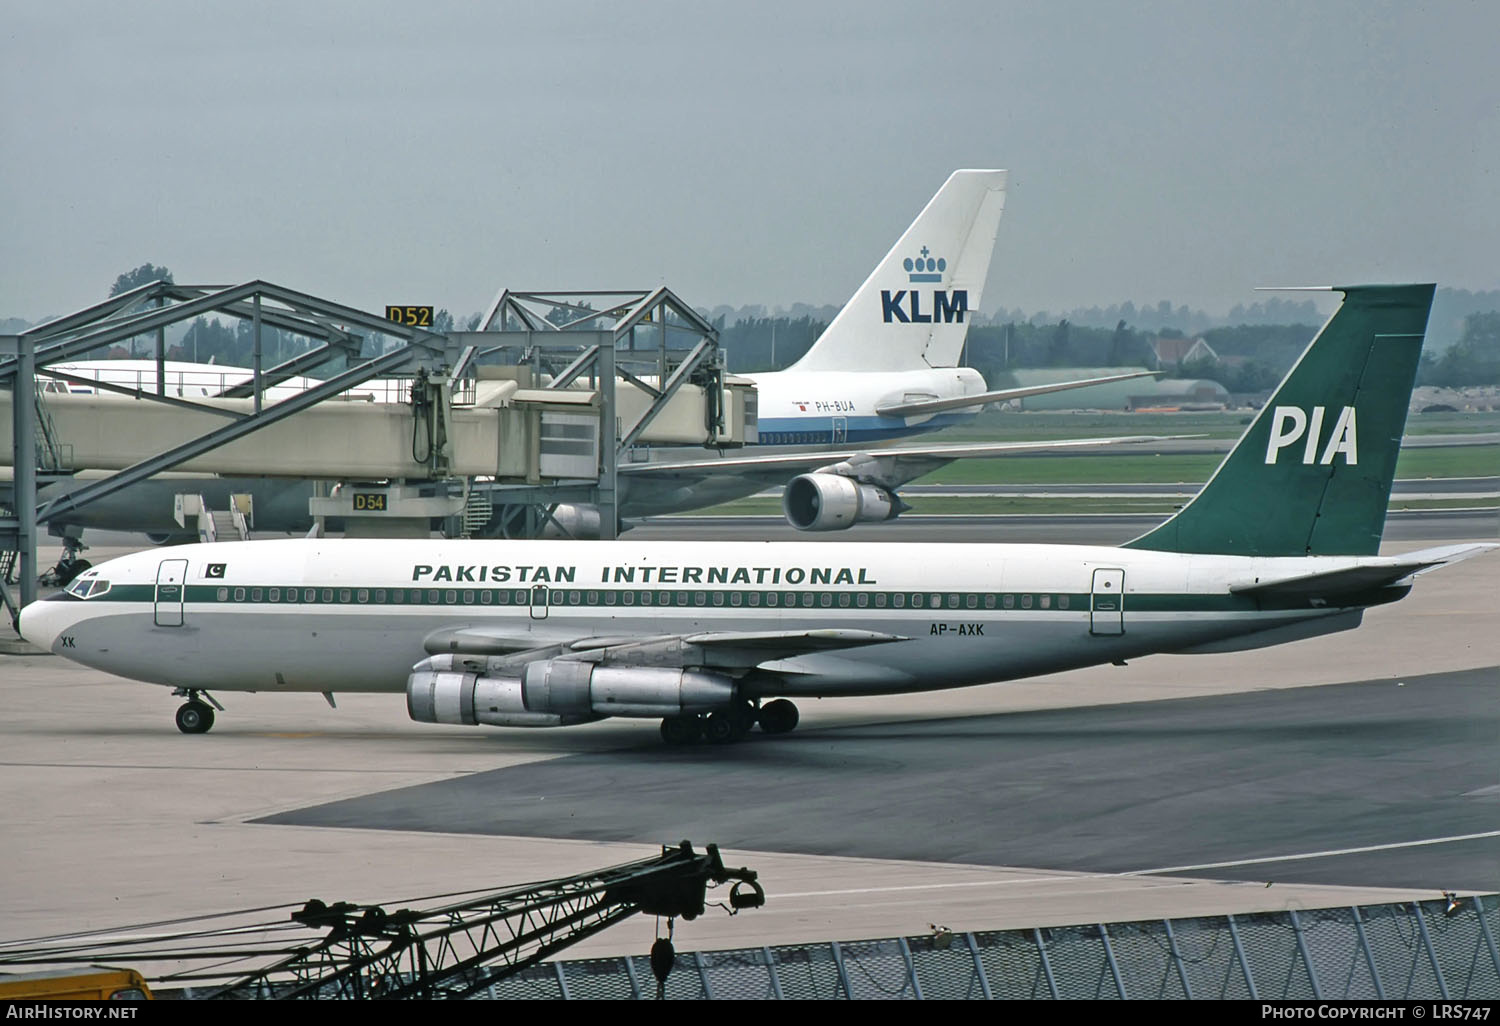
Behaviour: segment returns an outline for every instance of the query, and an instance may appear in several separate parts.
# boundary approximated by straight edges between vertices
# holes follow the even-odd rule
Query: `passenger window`
[[[1049,609],[1051,605],[1051,596],[1047,595],[1042,595],[1039,600],[1041,609]]]
[[[905,595],[899,593],[893,596],[893,604],[895,608],[904,608],[905,604]]]
[[[587,591],[587,604],[591,606],[598,604],[598,591]]]
[[[246,593],[244,588],[236,588],[234,591],[234,599],[236,602],[240,602],[244,601]]]
[[[856,596],[856,605],[861,608],[867,607],[868,603],[868,595],[862,593]]]
[[[814,599],[814,594],[810,593],[804,593],[801,597],[801,605],[804,607],[809,607],[813,605]]]
[[[742,598],[741,593],[736,592],[731,594],[730,599],[730,605],[737,607],[742,604]]]
[[[605,605],[612,606],[616,604],[617,600],[616,592],[610,591],[604,594]]]
[[[1058,605],[1060,609],[1069,609],[1070,605],[1069,595],[1061,595],[1058,599]]]
[[[721,592],[715,592],[713,595],[713,605],[718,606],[722,606],[724,603],[724,594]]]
[[[832,594],[824,592],[820,596],[820,605],[825,608],[832,606]]]
[[[977,608],[978,602],[978,595],[970,594],[966,596],[965,602],[966,607],[972,609]]]
[[[256,588],[251,590],[251,601],[257,602],[261,601],[263,593],[262,589]]]
[[[474,592],[471,590],[465,590],[463,593],[463,601],[466,606],[474,603]]]
[[[1029,594],[1021,596],[1021,608],[1026,609],[1031,609],[1033,602],[1033,597]]]
[[[229,596],[229,588],[222,587],[217,589],[217,596],[216,594],[217,601],[223,602],[228,600]]]
[[[368,589],[361,589],[357,591],[356,600],[359,603],[365,603],[369,601],[369,593]]]
[[[339,603],[348,603],[351,599],[351,589],[340,589],[339,594]]]
[[[428,590],[427,595],[427,602],[430,604],[437,604],[439,601],[439,592],[436,590]]]
[[[1012,609],[1015,605],[1015,599],[1014,595],[1008,594],[1003,597],[1003,607],[1006,609]]]
[[[323,589],[321,595],[321,601],[325,603],[330,603],[333,599],[333,591],[330,589]]]
[[[386,600],[386,594],[385,590],[381,589],[374,592],[374,601],[378,604],[383,604]]]
[[[916,594],[912,596],[912,604],[913,608],[921,608],[924,604],[924,596],[920,594]]]
[[[996,604],[994,594],[988,594],[984,596],[984,607],[987,609],[994,609]]]
[[[749,593],[748,600],[750,606],[759,606],[761,601],[761,593],[757,592]]]

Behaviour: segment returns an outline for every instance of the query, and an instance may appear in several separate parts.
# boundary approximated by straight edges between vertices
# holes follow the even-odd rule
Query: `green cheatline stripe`
[[[393,609],[435,607],[453,609],[524,607],[544,604],[549,608],[757,608],[774,609],[903,610],[955,615],[996,611],[1088,613],[1093,596],[1086,592],[995,592],[647,589],[537,588],[546,595],[537,597],[532,589],[334,588],[188,585],[184,601],[202,605],[351,607]],[[1325,607],[1308,598],[1170,593],[1127,593],[1124,600],[1127,613],[1213,613],[1302,610]],[[114,586],[105,594],[109,601],[151,603],[157,601],[156,586],[148,584]],[[1392,599],[1388,589],[1352,594],[1341,600],[1344,605],[1378,604]]]

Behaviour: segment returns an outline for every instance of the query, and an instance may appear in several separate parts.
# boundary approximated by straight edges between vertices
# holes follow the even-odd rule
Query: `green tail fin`
[[[1170,520],[1124,547],[1171,552],[1269,556],[1377,554],[1418,361],[1435,285],[1346,286],[1342,305],[1320,332],[1201,492]]]

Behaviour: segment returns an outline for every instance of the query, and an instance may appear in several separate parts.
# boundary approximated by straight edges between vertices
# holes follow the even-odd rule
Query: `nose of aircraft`
[[[61,603],[44,599],[35,601],[23,608],[17,621],[17,629],[22,638],[32,644],[52,651],[61,629],[57,614]]]

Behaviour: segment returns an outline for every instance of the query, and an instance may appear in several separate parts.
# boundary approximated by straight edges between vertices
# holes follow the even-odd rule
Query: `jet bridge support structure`
[[[373,377],[406,371],[445,377],[460,353],[446,336],[395,323],[378,316],[259,280],[235,286],[180,285],[159,281],[124,292],[94,306],[0,340],[0,389],[12,392],[12,464],[15,473],[11,511],[0,510],[0,550],[19,554],[19,606],[35,600],[37,584],[36,552],[39,526],[65,513],[179,465],[311,407]],[[154,341],[156,371],[152,388],[129,388],[52,371],[51,377],[171,407],[202,412],[227,422],[218,428],[39,505],[37,500],[38,466],[54,478],[68,475],[67,453],[54,450],[38,400],[36,372],[142,336]],[[249,411],[170,394],[166,369],[165,328],[209,314],[223,314],[251,325],[251,380],[219,398],[252,398]],[[265,397],[271,387],[336,359],[343,369],[318,383],[272,404]],[[269,368],[264,367],[267,328],[305,340],[306,349]],[[431,461],[435,477],[442,475],[444,453],[436,448]],[[2,585],[0,596],[14,617],[17,604]]]
[[[736,447],[755,440],[755,396],[748,382],[733,383],[727,374],[716,328],[666,287],[651,290],[529,292],[502,290],[480,319],[478,330],[458,334],[466,349],[456,375],[482,380],[497,365],[518,376],[526,387],[558,395],[582,389],[598,392],[601,409],[601,459],[597,487],[568,493],[554,488],[542,495],[522,487],[497,483],[483,486],[495,511],[491,533],[530,537],[548,533],[573,534],[581,507],[597,509],[599,538],[615,538],[619,521],[618,466],[650,432],[658,441],[717,448]]]

